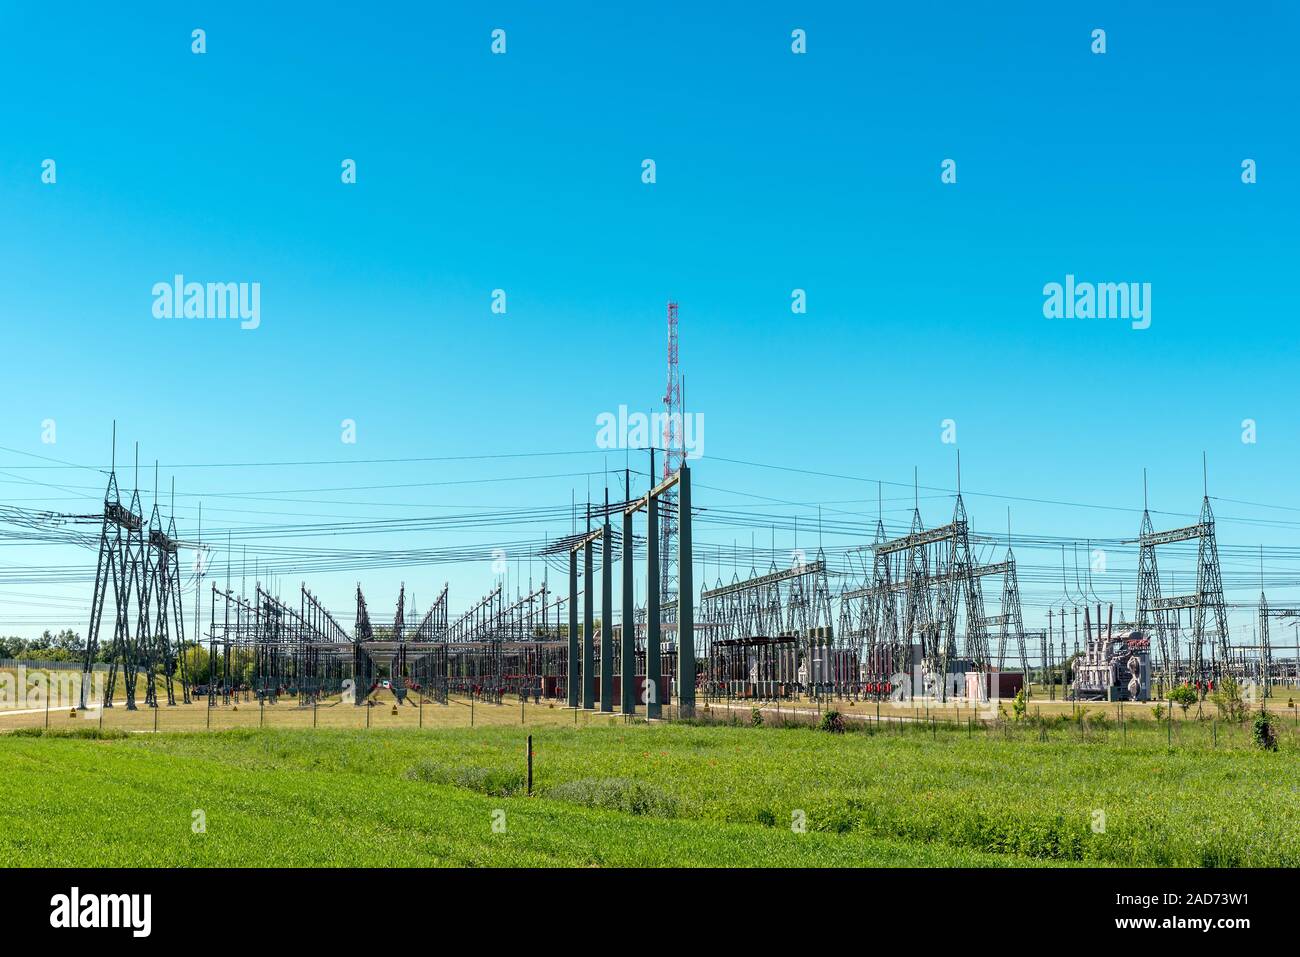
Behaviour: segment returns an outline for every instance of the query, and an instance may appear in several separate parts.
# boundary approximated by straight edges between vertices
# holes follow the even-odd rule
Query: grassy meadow
[[[830,734],[811,727],[738,724],[483,723],[474,727],[238,728],[207,733],[103,731],[83,721],[45,732],[38,726],[0,736],[0,866],[51,865],[193,866],[459,865],[662,866],[1182,866],[1300,866],[1300,737],[1284,715],[1278,752],[1254,748],[1248,727],[1189,721],[1051,721],[996,724],[859,724],[847,734]],[[526,795],[525,739],[534,736],[534,794]]]

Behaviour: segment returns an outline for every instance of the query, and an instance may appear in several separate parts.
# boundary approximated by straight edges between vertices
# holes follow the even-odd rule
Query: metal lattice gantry
[[[859,648],[845,642],[846,632],[833,626],[831,619],[831,598],[826,561],[821,551],[811,563],[798,556],[788,569],[771,568],[767,573],[718,585],[701,593],[701,617],[706,636],[707,668],[706,687],[712,695],[773,698],[791,696],[797,689],[841,695],[855,693],[859,679]]]
[[[949,691],[950,664],[958,661],[957,637],[960,617],[965,619],[963,671],[988,672],[991,662],[980,578],[988,574],[1005,574],[1011,569],[1005,564],[977,566],[971,554],[968,522],[961,494],[957,493],[952,522],[933,528],[924,527],[918,506],[914,508],[910,534],[872,546],[876,556],[886,562],[884,594],[897,589],[904,600],[891,603],[893,614],[902,616],[884,628],[887,634],[895,634],[898,651],[909,655],[913,646],[919,648],[921,674],[920,691],[945,699]]]
[[[1258,614],[1258,642],[1255,677],[1261,687],[1265,697],[1271,696],[1275,679],[1273,672],[1274,668],[1272,648],[1273,643],[1270,631],[1270,622],[1277,620],[1294,624],[1300,621],[1300,605],[1269,605],[1265,593],[1261,590]],[[1296,673],[1289,675],[1284,672],[1276,677],[1283,680],[1290,679],[1300,685],[1300,648],[1297,648],[1294,665]],[[1300,636],[1296,642],[1300,646]]]
[[[156,479],[153,509],[147,527],[143,517],[138,488],[133,490],[129,505],[123,507],[115,469],[115,435],[113,459],[100,516],[78,516],[82,519],[98,518],[101,528],[79,703],[82,709],[89,707],[92,693],[92,667],[99,653],[103,615],[110,593],[113,599],[114,619],[107,674],[101,701],[102,707],[113,708],[118,674],[122,675],[127,709],[136,710],[138,677],[145,675],[145,705],[158,707],[157,678],[161,675],[168,705],[176,705],[174,678],[179,675],[184,703],[189,703],[189,684],[184,661],[184,624],[178,554],[180,547],[173,518],[169,518],[165,530],[157,500]]]
[[[263,704],[276,704],[283,694],[295,695],[301,707],[345,691],[349,682],[360,686],[366,679],[364,667],[359,673],[357,644],[305,584],[300,585],[298,607],[291,606],[256,582],[251,598],[212,585],[206,674],[191,676],[212,708],[220,697],[223,704],[254,699]]]
[[[414,647],[410,664],[410,676],[414,689],[442,704],[448,701],[449,683],[447,641],[449,630],[448,603],[449,587],[446,582],[415,630],[413,641]]]
[[[1140,631],[1154,631],[1160,655],[1158,670],[1160,685],[1188,681],[1204,689],[1221,677],[1222,671],[1231,661],[1230,641],[1213,515],[1208,494],[1204,495],[1198,522],[1194,525],[1158,532],[1154,530],[1144,496],[1144,507],[1139,536],[1137,626]],[[1162,598],[1156,551],[1157,547],[1192,540],[1198,541],[1196,591]],[[1179,633],[1183,611],[1188,613],[1191,629],[1186,662],[1180,656]],[[1208,661],[1204,652],[1208,643],[1210,652]]]

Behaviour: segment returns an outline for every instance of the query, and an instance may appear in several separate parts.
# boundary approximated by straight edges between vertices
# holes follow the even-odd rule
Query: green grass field
[[[1246,728],[1230,733],[1192,722],[1169,749],[1166,729],[1147,722],[1116,730],[1030,732],[904,729],[832,735],[809,728],[649,725],[534,728],[535,795],[525,796],[525,730],[506,726],[423,730],[237,730],[208,733],[137,733],[106,739],[0,734],[0,866],[50,865],[196,866],[221,865],[903,866],[1076,864],[1158,866],[1300,865],[1300,766],[1293,732],[1275,754],[1252,748]],[[194,812],[202,810],[207,830],[193,832]]]

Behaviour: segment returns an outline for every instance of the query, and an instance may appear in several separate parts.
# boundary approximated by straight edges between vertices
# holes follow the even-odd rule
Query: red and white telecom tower
[[[663,476],[668,477],[678,470],[684,460],[683,433],[683,397],[679,365],[678,304],[670,300],[667,304],[667,383],[663,400],[665,415],[661,440],[664,451]],[[667,607],[665,617],[676,621],[676,602],[678,588],[676,547],[678,528],[677,496],[674,490],[664,496],[660,555],[661,563],[661,597]]]

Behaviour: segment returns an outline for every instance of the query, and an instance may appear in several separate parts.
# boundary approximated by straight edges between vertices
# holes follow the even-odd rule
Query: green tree
[[[1199,698],[1197,690],[1189,685],[1181,685],[1170,690],[1168,697],[1171,705],[1176,704],[1181,708],[1185,717],[1190,707],[1198,702]]]
[[[1022,720],[1025,716],[1027,709],[1027,703],[1025,693],[1023,686],[1017,693],[1013,701],[1013,707],[1014,719],[1018,721]]]
[[[1222,679],[1215,691],[1211,693],[1210,698],[1218,710],[1220,715],[1224,720],[1238,722],[1244,721],[1248,715],[1249,709],[1244,699],[1241,686],[1234,677],[1229,676]]]

